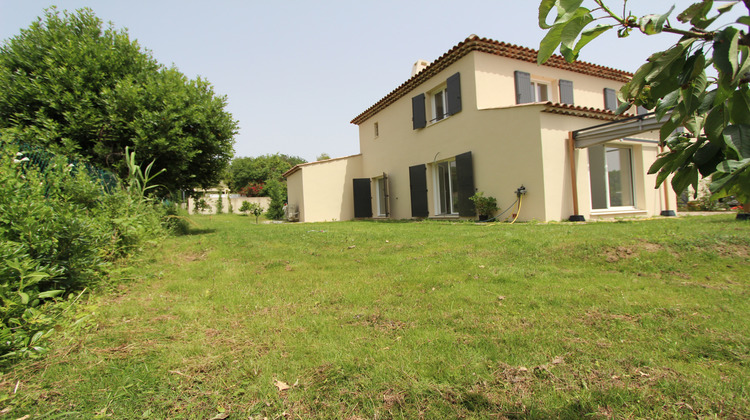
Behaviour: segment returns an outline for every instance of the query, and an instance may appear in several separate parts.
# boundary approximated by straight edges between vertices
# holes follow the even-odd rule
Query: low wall
[[[271,201],[270,197],[247,197],[236,194],[222,194],[221,198],[223,206],[222,213],[229,213],[229,205],[231,201],[232,213],[237,214],[242,214],[239,210],[243,202],[257,203],[262,207],[264,212],[268,209]],[[219,194],[207,194],[200,198],[205,200],[208,206],[201,214],[216,214],[217,203],[219,199]],[[188,210],[189,214],[195,214],[195,199],[191,196],[188,200]]]

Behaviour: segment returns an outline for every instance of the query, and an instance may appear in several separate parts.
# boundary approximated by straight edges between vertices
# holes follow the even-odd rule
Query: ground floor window
[[[377,204],[377,215],[383,217],[388,216],[387,201],[387,178],[383,177],[375,178],[376,196]]]
[[[436,207],[439,215],[456,215],[459,213],[458,208],[458,186],[456,160],[441,162],[436,165],[435,171]]]
[[[588,148],[591,192],[592,196],[592,209],[631,208],[635,207],[632,164],[632,149],[625,147],[617,147],[601,145],[596,145]]]

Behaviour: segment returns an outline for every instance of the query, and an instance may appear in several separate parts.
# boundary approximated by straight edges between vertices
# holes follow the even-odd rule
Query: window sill
[[[441,220],[449,219],[447,220],[455,220],[460,219],[460,216],[458,215],[433,215],[435,216],[431,216],[427,217],[430,219]]]
[[[433,126],[447,120],[452,116],[450,115],[448,115],[443,118],[439,120],[433,121],[428,121],[428,123],[425,128]]]
[[[592,210],[590,214],[592,217],[601,216],[629,215],[640,214],[647,214],[648,212],[647,210],[635,209],[607,209],[605,210]]]

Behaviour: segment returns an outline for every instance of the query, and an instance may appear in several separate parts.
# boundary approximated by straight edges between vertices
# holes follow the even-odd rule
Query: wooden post
[[[670,209],[669,198],[669,189],[666,183],[662,183],[662,188],[664,188],[664,192],[665,206],[664,210],[661,211],[661,216],[671,217],[677,215],[674,211]],[[664,146],[660,144],[660,154],[664,152]]]
[[[579,215],[578,199],[577,186],[577,178],[575,160],[575,141],[574,136],[571,130],[568,137],[568,152],[570,164],[571,180],[571,184],[573,199],[573,206],[574,214],[570,218],[571,221],[582,221],[585,219]]]

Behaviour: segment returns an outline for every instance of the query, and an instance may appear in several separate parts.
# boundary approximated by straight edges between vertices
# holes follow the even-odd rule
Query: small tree
[[[258,224],[258,220],[260,216],[261,216],[263,212],[263,208],[257,203],[251,203],[250,206],[250,213],[251,213],[255,216],[256,224]]]
[[[239,210],[246,215],[251,212],[256,218],[256,224],[258,224],[258,218],[263,214],[263,209],[261,205],[257,203],[252,203],[245,200]]]

